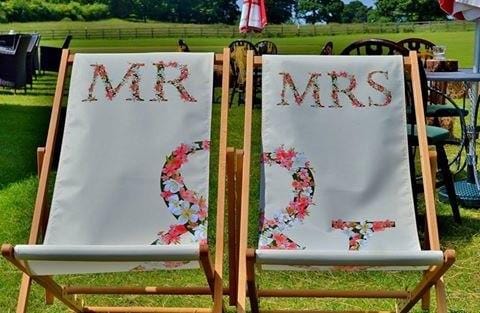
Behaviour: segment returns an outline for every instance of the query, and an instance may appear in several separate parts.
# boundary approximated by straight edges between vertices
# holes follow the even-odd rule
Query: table
[[[454,182],[457,198],[464,206],[471,207],[480,207],[480,178],[476,169],[477,167],[476,140],[478,136],[477,121],[476,122],[479,108],[478,85],[480,81],[480,73],[474,73],[472,69],[460,69],[456,72],[427,72],[426,75],[428,81],[440,81],[447,82],[452,81],[463,82],[467,87],[469,99],[472,105],[470,117],[470,122],[466,125],[465,144],[467,151],[467,179]],[[444,199],[449,199],[445,187],[439,188],[439,196]]]

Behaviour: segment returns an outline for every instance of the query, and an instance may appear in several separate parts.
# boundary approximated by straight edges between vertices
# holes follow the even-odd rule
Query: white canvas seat
[[[214,270],[209,257],[209,249],[217,244],[223,252],[223,234],[212,243],[207,243],[210,144],[213,80],[213,66],[226,58],[228,67],[229,53],[226,49],[223,56],[210,53],[76,54],[73,62],[62,146],[51,206],[42,245],[32,241],[29,245],[3,246],[2,251],[7,258],[47,289],[55,283],[47,278],[37,278],[48,275],[195,268],[202,266],[208,281],[206,289],[215,299],[214,310],[221,310],[222,304],[221,253],[217,256]],[[223,233],[223,212],[226,150],[226,130],[227,94],[222,100],[221,144],[219,174],[217,232]],[[77,312],[89,309],[62,295],[55,295]],[[43,165],[40,181],[41,186],[47,179],[50,163],[46,169]],[[64,57],[63,76],[66,72],[68,53]],[[47,139],[47,153],[53,149]]]
[[[262,165],[260,228],[257,249],[245,250],[247,241],[249,173],[251,113],[248,106],[246,110],[241,209],[240,258],[239,275],[237,311],[244,312],[246,284],[252,312],[259,311],[258,297],[305,296],[325,296],[330,291],[278,289],[265,290],[257,286],[255,279],[255,263],[267,270],[427,270],[421,289],[409,294],[394,294],[379,290],[367,294],[354,291],[335,291],[335,297],[401,297],[404,301],[397,312],[407,312],[430,289],[454,261],[453,252],[444,253],[439,249],[432,190],[432,182],[426,138],[421,139],[422,172],[427,192],[427,217],[431,250],[422,250],[417,231],[410,174],[406,125],[405,72],[410,73],[414,89],[419,137],[425,136],[425,129],[416,55],[412,54],[409,59],[399,56],[357,57],[315,56],[265,56],[256,59],[255,64],[262,67]],[[254,59],[250,55],[249,66],[253,71]]]

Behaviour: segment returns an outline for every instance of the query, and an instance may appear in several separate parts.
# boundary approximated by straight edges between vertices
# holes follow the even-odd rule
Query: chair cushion
[[[441,144],[444,141],[449,139],[450,138],[450,134],[448,130],[441,127],[434,126],[430,126],[426,125],[428,145],[429,144],[433,145],[437,144]],[[414,126],[413,133],[413,138],[412,135],[412,128],[410,124],[408,124],[407,127],[407,133],[409,137],[409,139],[413,139],[416,144],[417,140],[417,130],[416,126]]]
[[[427,106],[426,115],[428,117],[443,117],[456,116],[460,116],[460,112],[464,115],[462,116],[467,116],[469,112],[467,111],[469,110],[461,109],[457,109],[454,105],[450,104],[431,104]]]
[[[460,108],[458,109],[453,105],[449,103],[445,104],[430,104],[426,106],[426,110],[425,115],[427,117],[443,117],[460,116],[460,112],[462,112],[463,116],[467,116],[469,112],[468,110]],[[411,115],[412,111],[410,106],[408,106],[406,110],[407,111],[407,115]]]

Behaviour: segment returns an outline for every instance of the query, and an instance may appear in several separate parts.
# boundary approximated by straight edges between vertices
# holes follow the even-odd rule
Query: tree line
[[[113,17],[125,19],[141,20],[145,21],[150,20],[179,23],[224,24],[236,24],[241,13],[236,0],[0,0],[0,22],[18,22],[68,20],[99,20]],[[269,23],[273,24],[288,23],[349,23],[419,21],[446,19],[445,14],[439,7],[437,0],[376,0],[374,7],[368,7],[358,0],[354,0],[346,4],[341,0],[265,0],[266,4]]]

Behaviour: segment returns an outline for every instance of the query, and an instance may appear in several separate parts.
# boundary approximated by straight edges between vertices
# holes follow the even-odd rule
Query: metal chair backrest
[[[278,54],[278,50],[276,45],[272,42],[267,40],[263,40],[256,43],[255,46],[258,55],[269,54]]]
[[[427,59],[429,59],[433,58],[432,48],[437,45],[425,39],[419,38],[407,38],[397,42],[397,44],[402,46],[409,50],[417,51],[419,56],[421,60],[424,64]]]
[[[320,55],[333,55],[333,42],[329,41],[323,47],[320,53]]]
[[[258,54],[254,44],[246,40],[234,40],[229,46],[231,53],[231,68],[233,76],[235,81],[237,81],[238,85],[243,85],[246,80],[246,61],[247,51],[250,50],[254,51],[254,54]]]
[[[409,56],[409,50],[399,45],[392,41],[384,39],[367,39],[365,40],[361,40],[354,42],[345,48],[341,53],[341,55],[396,55]]]

